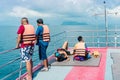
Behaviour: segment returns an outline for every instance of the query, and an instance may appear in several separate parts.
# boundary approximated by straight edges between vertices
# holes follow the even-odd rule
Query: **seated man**
[[[69,60],[71,59],[67,56],[71,53],[70,52],[66,50],[68,45],[68,42],[65,42],[62,47],[62,48],[57,49],[57,52],[55,54],[56,60],[60,62],[62,61]]]
[[[74,60],[81,60],[81,61],[91,58],[90,54],[88,53],[88,49],[81,35],[80,37],[79,35],[78,40],[79,42],[75,44],[74,49],[74,53],[73,51],[74,56]]]

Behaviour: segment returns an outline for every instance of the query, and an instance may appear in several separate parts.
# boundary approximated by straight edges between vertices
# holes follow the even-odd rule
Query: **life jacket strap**
[[[23,42],[28,43],[33,43],[36,39],[36,35],[34,34],[29,34],[27,35],[22,35],[21,42],[22,42],[25,43]]]

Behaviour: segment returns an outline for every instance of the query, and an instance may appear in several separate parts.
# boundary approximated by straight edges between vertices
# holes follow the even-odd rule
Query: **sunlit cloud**
[[[108,9],[107,13],[108,13],[109,16],[117,18],[120,18],[120,6],[118,6],[112,9]]]
[[[24,2],[27,0],[22,0]]]
[[[26,8],[18,6],[16,8],[15,6],[9,14],[10,16],[17,17],[25,17],[23,16],[30,17],[51,17],[51,15],[49,14],[44,13],[33,10]]]
[[[3,0],[5,1],[1,1],[0,5],[3,6],[4,6],[4,8],[0,14],[1,16],[3,15],[7,17],[15,17],[13,18],[20,17],[24,17],[24,16],[32,18],[40,17],[45,18],[49,20],[54,22],[55,21],[59,21],[63,22],[67,20],[80,21],[80,22],[82,21],[86,22],[91,23],[94,15],[99,14],[101,14],[101,17],[100,15],[97,17],[103,18],[104,16],[104,6],[103,2],[104,0],[29,0],[15,0],[14,3],[10,3],[10,2]],[[106,5],[108,16],[116,18],[120,16],[120,8],[119,4],[120,4],[119,0],[106,0],[107,1]],[[113,13],[118,13],[116,14],[111,14]],[[6,5],[9,4],[11,5]]]

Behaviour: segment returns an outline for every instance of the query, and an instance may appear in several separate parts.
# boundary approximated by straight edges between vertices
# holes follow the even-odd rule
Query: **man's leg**
[[[44,60],[43,61],[44,67],[47,68],[48,68],[48,60],[46,59]]]
[[[28,74],[28,79],[26,80],[32,80],[32,68],[33,64],[32,66],[32,60],[26,62],[26,67]]]
[[[41,61],[42,57],[41,48],[41,45],[38,46],[39,50],[39,58]]]
[[[44,55],[44,58],[43,63],[45,68],[48,68],[48,64],[47,53],[46,54],[47,48],[49,46],[44,46],[44,48],[41,48],[44,50],[42,51]]]
[[[43,62],[44,68],[43,67],[42,71],[48,71],[48,63],[46,51],[47,50],[47,46],[41,45],[41,50]]]
[[[68,43],[69,42],[65,41],[62,47],[63,49],[67,50],[68,48]]]
[[[28,73],[27,80],[32,80],[32,66],[33,68],[32,61],[32,56],[34,48],[35,47],[27,46],[25,48],[21,48],[21,57],[24,62],[26,62],[26,69]],[[28,52],[28,50],[29,50],[29,51]]]

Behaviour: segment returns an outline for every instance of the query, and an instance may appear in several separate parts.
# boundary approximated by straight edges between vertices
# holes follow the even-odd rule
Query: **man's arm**
[[[21,47],[20,46],[21,34],[18,34],[16,47],[17,48]]]
[[[72,55],[73,54],[75,54],[75,50],[77,49],[77,42],[74,46]]]
[[[74,46],[73,50],[77,49],[77,42]]]
[[[42,25],[41,27],[39,26],[36,31],[36,44],[38,39],[39,39],[40,35],[42,35],[43,31]]]
[[[21,25],[18,30],[17,33],[18,34],[17,39],[16,48],[19,48],[20,46],[21,35],[24,33],[24,27],[25,26]]]
[[[88,48],[86,44],[85,43],[85,48],[87,52],[88,50]]]

